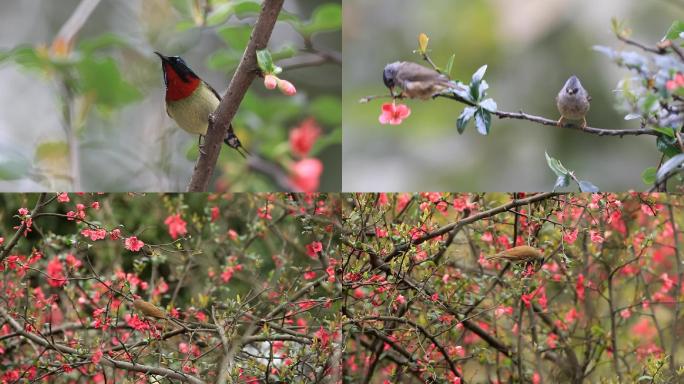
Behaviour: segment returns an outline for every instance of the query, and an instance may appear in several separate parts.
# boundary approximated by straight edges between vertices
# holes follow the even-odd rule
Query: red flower
[[[63,270],[63,266],[61,262],[58,258],[59,257],[55,257],[50,260],[47,266],[48,284],[53,287],[60,287],[66,285],[67,281],[64,274]]]
[[[310,151],[318,137],[321,135],[321,129],[313,118],[310,118],[305,120],[297,127],[291,130],[289,134],[289,141],[291,150],[293,154],[299,157],[306,157]]]
[[[142,241],[138,240],[137,237],[133,236],[128,238],[125,241],[125,248],[131,251],[137,252],[138,251],[145,245]]]
[[[181,217],[180,214],[172,215],[167,217],[164,223],[167,225],[170,236],[175,240],[180,236],[187,234],[186,223]]]
[[[670,80],[666,82],[666,87],[668,91],[672,91],[684,86],[684,77],[681,73],[677,73],[675,76],[674,80]]]
[[[314,192],[318,189],[320,182],[320,177],[323,170],[323,165],[320,160],[313,158],[305,158],[294,164],[291,170],[292,173],[290,177],[290,181],[299,192]]]
[[[218,219],[220,212],[219,208],[217,207],[212,207],[211,210],[211,221],[214,222]]]
[[[61,203],[66,203],[70,201],[68,194],[63,192],[64,193],[59,193],[57,197],[57,201]]]
[[[382,124],[398,125],[402,123],[403,120],[410,116],[411,112],[407,105],[402,104],[388,103],[384,103],[382,106],[382,112],[379,118],[379,122]]]
[[[315,241],[311,243],[306,245],[306,251],[308,256],[314,259],[318,258],[318,252],[322,252],[323,248],[322,243],[317,241]]]

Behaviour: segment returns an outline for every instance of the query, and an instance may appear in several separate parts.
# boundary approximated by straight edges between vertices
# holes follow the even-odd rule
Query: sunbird
[[[210,115],[216,110],[222,98],[215,90],[192,71],[180,56],[166,56],[158,52],[155,52],[161,59],[166,90],[165,99],[167,113],[182,129],[191,134],[199,134],[200,140],[207,133]],[[249,154],[233,131],[231,126],[224,140],[225,144],[236,150],[244,157],[241,149]]]

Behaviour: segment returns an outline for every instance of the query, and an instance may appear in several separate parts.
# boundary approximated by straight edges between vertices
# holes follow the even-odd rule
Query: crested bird
[[[186,132],[200,135],[200,140],[207,133],[209,122],[220,103],[221,97],[212,87],[193,72],[180,56],[167,56],[155,51],[161,60],[166,91],[165,96],[166,110],[168,115]],[[241,150],[249,154],[233,131],[231,124],[224,139],[225,144],[229,146],[245,157]]]
[[[579,79],[573,75],[567,81],[556,97],[556,104],[561,116],[557,122],[558,126],[563,126],[564,120],[581,121],[580,127],[583,129],[587,127],[586,115],[589,110],[590,106],[591,97],[583,87]]]

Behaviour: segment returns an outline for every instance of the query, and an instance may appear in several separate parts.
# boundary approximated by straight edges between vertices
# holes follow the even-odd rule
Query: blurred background
[[[513,112],[520,111],[553,119],[560,117],[555,105],[555,96],[571,74],[577,75],[593,99],[587,119],[590,126],[611,129],[638,129],[638,120],[624,121],[625,112],[617,111],[614,88],[627,73],[616,66],[605,56],[591,49],[593,45],[622,46],[611,31],[611,18],[623,19],[633,31],[632,39],[652,46],[663,37],[673,21],[684,18],[684,2],[673,0],[604,0],[599,3],[591,0],[432,0],[419,2],[406,0],[344,0],[343,131],[343,191],[398,191],[421,190],[488,191],[527,191],[552,189],[556,178],[545,162],[544,151],[558,159],[569,169],[607,191],[645,190],[640,174],[645,168],[657,166],[661,156],[654,145],[655,137],[604,137],[522,121],[493,119],[489,137],[478,134],[471,122],[462,136],[457,133],[456,121],[464,106],[451,100],[439,99],[432,101],[406,100],[413,113],[400,126],[382,125],[377,121],[384,98],[360,105],[361,97],[388,93],[382,82],[382,70],[387,63],[406,59],[427,65],[413,50],[417,49],[419,32],[430,36],[430,55],[438,66],[444,67],[452,54],[456,55],[451,78],[468,83],[473,72],[485,64],[489,65],[484,79],[490,84],[489,94],[498,104],[499,110]]]
[[[55,37],[82,0],[24,0],[0,2],[0,120],[0,191],[62,190],[133,191],[185,191],[197,157],[197,137],[183,131],[167,116],[164,105],[164,88],[160,60],[152,52],[157,50],[167,55],[181,55],[192,69],[221,93],[225,91],[245,47],[260,4],[258,0],[137,0],[99,1],[72,44],[62,45]],[[323,162],[320,190],[339,191],[341,186],[341,114],[340,99],[341,77],[341,0],[287,0],[268,47],[285,71],[279,76],[294,83],[298,91],[294,98],[266,89],[260,79],[254,82],[233,123],[237,134],[248,150],[259,155],[275,166],[270,174],[255,171],[233,150],[223,147],[212,189],[234,191],[266,191],[282,189],[275,179],[278,173],[287,175],[295,161],[288,145],[288,132],[312,116],[323,132],[311,154]]]

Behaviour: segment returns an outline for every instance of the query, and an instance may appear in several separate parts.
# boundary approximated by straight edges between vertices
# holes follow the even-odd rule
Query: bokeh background
[[[181,55],[193,70],[222,94],[228,85],[254,21],[253,15],[220,17],[221,8],[232,2],[224,0],[132,0],[100,1],[80,32],[70,55],[61,62],[48,54],[48,50],[61,27],[79,4],[81,0],[24,0],[20,1],[0,1],[0,170],[0,189],[5,191],[60,190],[131,191],[185,191],[197,156],[197,137],[181,131],[165,112],[162,74],[159,59],[152,52],[157,50],[168,55]],[[324,164],[320,190],[339,191],[341,184],[341,110],[340,106],[341,64],[331,61],[285,71],[281,76],[295,84],[299,94],[289,98],[276,91],[266,91],[261,81],[254,82],[234,122],[236,132],[247,148],[286,168],[289,160],[287,140],[289,130],[309,117],[314,117],[323,130],[324,145],[319,146],[315,154]],[[286,0],[284,7],[289,19],[277,23],[269,47],[276,57],[308,55],[297,51],[304,46],[302,35],[292,26],[299,22],[307,24],[318,7],[328,4],[340,7],[341,0]],[[235,152],[226,147],[222,152],[213,188],[235,191],[267,191],[280,189],[272,178],[247,169],[245,161]],[[63,75],[59,68],[66,68],[76,79],[77,86],[86,89],[71,100],[71,117],[78,143],[76,156],[66,146]],[[341,52],[340,28],[323,28],[311,36],[313,47],[328,52]],[[6,56],[23,48],[24,56]],[[204,4],[210,4],[211,13],[203,14]],[[27,60],[38,62],[30,71]],[[292,58],[276,62],[286,66]],[[232,1],[244,5],[251,1]]]
[[[464,106],[451,100],[406,101],[413,114],[399,126],[380,125],[378,121],[382,99],[360,104],[360,97],[387,93],[382,81],[382,69],[388,63],[398,60],[423,61],[413,52],[417,47],[417,35],[424,31],[430,38],[431,57],[442,68],[453,53],[457,54],[451,77],[466,82],[481,65],[489,64],[485,79],[490,84],[489,95],[497,101],[500,110],[514,112],[519,110],[553,119],[559,118],[554,98],[570,74],[576,74],[594,99],[587,118],[590,126],[612,129],[638,128],[638,120],[624,121],[624,113],[617,110],[614,88],[627,73],[613,64],[606,56],[591,49],[593,45],[623,46],[611,32],[611,18],[623,19],[633,30],[633,39],[651,46],[661,39],[673,21],[684,17],[684,2],[673,0],[494,0],[473,1],[463,0],[344,0],[343,51],[343,90],[343,191],[391,191],[430,190],[491,191],[551,190],[556,178],[545,162],[545,150],[582,178],[591,181],[603,190],[622,191],[632,189],[645,190],[640,174],[645,168],[657,166],[661,154],[655,149],[655,137],[608,138],[521,121],[493,119],[489,136],[479,136],[471,122],[463,136],[456,132],[456,121]]]

